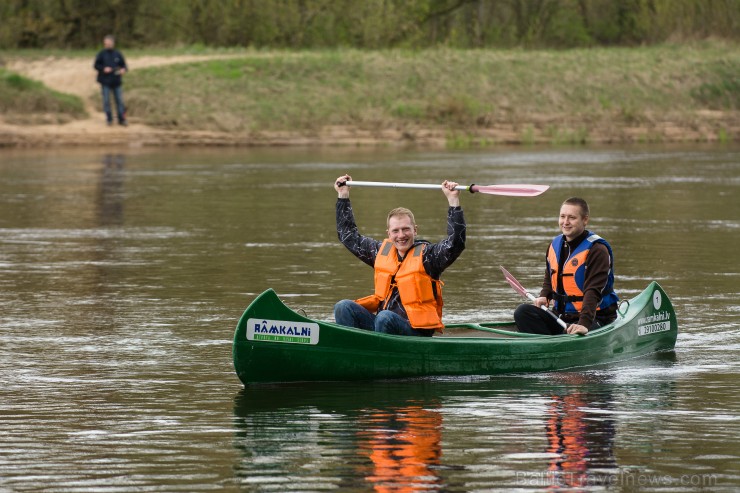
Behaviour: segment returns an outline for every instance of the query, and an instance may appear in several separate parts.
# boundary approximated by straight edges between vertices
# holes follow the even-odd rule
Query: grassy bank
[[[489,131],[507,129],[513,141],[571,143],[601,140],[630,140],[625,129],[643,128],[640,140],[666,140],[672,128],[699,129],[719,140],[733,140],[740,102],[740,51],[736,45],[709,43],[690,46],[666,46],[643,48],[586,49],[565,51],[475,50],[382,51],[256,52],[237,58],[132,71],[127,80],[127,94],[130,117],[156,127],[252,133],[267,131],[292,131],[309,135],[333,127],[349,127],[363,130],[404,129],[413,137],[415,129],[425,128],[445,132],[450,144],[491,143],[505,133]]]
[[[86,116],[82,100],[75,96],[54,91],[40,83],[4,69],[0,68],[0,111],[4,116],[4,120],[10,123],[62,123]]]
[[[173,49],[125,50],[131,71],[125,76],[125,96],[131,125],[117,141],[209,145],[295,145],[330,144],[345,145],[414,142],[424,145],[466,147],[506,143],[545,144],[710,141],[740,141],[740,45],[718,42],[633,48],[603,48],[568,50],[455,50],[451,49],[364,51],[353,50],[277,51],[183,47]],[[0,69],[0,122],[6,124],[5,145],[87,144],[100,128],[100,96],[91,65],[94,52],[17,50],[0,54],[9,68],[26,76]],[[91,110],[90,118],[73,127],[49,125],[31,131],[29,123],[62,123],[85,115],[84,101]],[[73,92],[89,101],[57,92],[27,77],[39,78],[58,91]],[[95,141],[109,142],[108,130]]]

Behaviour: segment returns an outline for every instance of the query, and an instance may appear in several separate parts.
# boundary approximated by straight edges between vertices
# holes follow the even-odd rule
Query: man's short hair
[[[416,225],[414,216],[411,210],[403,207],[393,208],[388,214],[387,219],[387,227],[389,227],[389,222],[391,217],[405,215],[409,217],[411,221],[412,225]]]
[[[114,35],[110,34],[108,34],[104,36],[104,40],[108,40],[108,39],[115,42],[115,38]]]
[[[579,197],[570,197],[563,202],[563,206],[564,204],[580,206],[583,217],[590,217],[590,211],[587,201]]]

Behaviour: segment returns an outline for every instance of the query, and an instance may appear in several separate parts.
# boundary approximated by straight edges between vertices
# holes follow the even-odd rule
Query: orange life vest
[[[403,260],[399,261],[397,250],[391,241],[386,238],[381,246],[374,263],[375,275],[375,287],[374,294],[354,301],[374,313],[384,308],[394,289],[398,289],[401,302],[405,310],[412,327],[418,329],[436,329],[441,330],[444,326],[441,320],[443,303],[441,289],[443,283],[439,280],[434,279],[425,271],[422,260],[426,244],[422,243],[415,245],[408,250]]]
[[[588,237],[577,246],[563,264],[562,272],[559,271],[559,256],[565,240],[562,235],[555,237],[548,249],[547,258],[547,267],[550,274],[555,308],[559,313],[578,313],[582,310],[587,260],[590,249],[595,243],[601,243],[606,246],[610,257],[610,267],[607,284],[602,291],[602,298],[600,303],[597,307],[597,311],[604,309],[619,301],[619,299],[613,289],[614,280],[613,267],[613,253],[610,245],[598,235],[589,233]],[[558,279],[561,279],[564,293],[558,291]]]

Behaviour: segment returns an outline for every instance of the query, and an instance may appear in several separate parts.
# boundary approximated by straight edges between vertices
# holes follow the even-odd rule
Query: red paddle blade
[[[522,296],[529,299],[529,294],[525,288],[515,279],[513,275],[506,270],[502,265],[500,267],[507,281],[515,291],[516,291]]]
[[[508,185],[471,185],[470,190],[474,193],[480,193],[510,196],[519,196],[530,197],[537,196],[545,192],[550,187],[546,185],[522,184],[510,184]]]

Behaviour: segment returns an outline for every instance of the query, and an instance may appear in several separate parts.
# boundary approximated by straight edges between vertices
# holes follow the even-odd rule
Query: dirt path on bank
[[[94,106],[90,98],[98,95],[100,91],[99,86],[96,81],[96,73],[93,67],[93,56],[89,59],[75,58],[61,58],[49,57],[41,60],[9,60],[8,69],[30,78],[40,81],[50,88],[62,92],[78,96],[83,100],[86,109],[91,116],[91,121],[96,116],[103,116],[100,105]],[[130,70],[220,58],[232,58],[236,55],[185,55],[168,57],[160,56],[135,57],[126,60]]]
[[[4,121],[0,114],[0,147],[105,146],[119,146],[138,147],[167,145],[246,146],[356,145],[375,145],[393,143],[405,144],[414,143],[436,146],[445,146],[446,137],[443,130],[418,129],[410,139],[407,129],[366,130],[344,127],[330,127],[308,136],[298,132],[278,131],[244,134],[232,132],[222,132],[191,130],[165,130],[130,121],[128,127],[106,125],[92,58],[47,57],[43,59],[32,60],[11,58],[6,61],[7,68],[26,77],[43,82],[46,86],[57,91],[81,97],[89,117],[61,124],[17,124]],[[132,71],[145,68],[215,59],[236,58],[244,55],[199,55],[127,57],[127,64]],[[506,131],[506,138],[514,138],[516,133]]]
[[[89,117],[61,124],[21,125],[5,122],[0,117],[0,146],[113,145],[139,146],[169,144],[233,144],[234,135],[195,131],[187,132],[162,130],[130,121],[128,127],[106,125],[99,94],[100,90],[96,80],[96,73],[92,66],[93,58],[78,58],[48,57],[36,60],[8,59],[6,65],[9,70],[42,82],[51,89],[81,97]],[[237,57],[241,55],[184,55],[180,56],[148,56],[127,58],[127,64],[131,70],[181,63]]]

